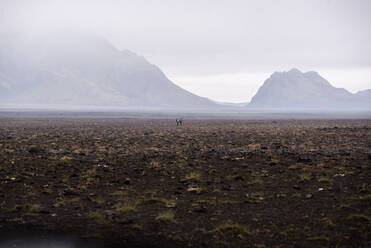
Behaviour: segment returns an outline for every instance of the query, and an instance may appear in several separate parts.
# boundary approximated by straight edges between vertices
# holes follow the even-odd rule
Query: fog
[[[238,0],[232,1],[173,1],[167,0],[153,1],[98,1],[94,0],[62,1],[51,0],[47,1],[36,0],[32,1],[3,0],[0,4],[0,34],[26,33],[31,36],[42,33],[49,34],[58,30],[92,33],[102,36],[116,48],[122,50],[128,49],[160,68],[173,83],[197,95],[218,101],[235,102],[247,102],[251,100],[265,80],[275,71],[287,71],[293,68],[298,68],[302,71],[317,71],[334,86],[346,89],[353,93],[371,88],[371,61],[369,41],[371,37],[368,27],[371,22],[371,2],[366,0],[344,1],[346,0],[330,1],[317,0],[309,1],[242,1]]]

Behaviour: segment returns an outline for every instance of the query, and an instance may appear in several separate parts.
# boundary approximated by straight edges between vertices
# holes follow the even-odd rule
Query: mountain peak
[[[289,73],[294,74],[292,73],[298,74],[302,74],[302,72],[296,68],[294,68],[290,69],[287,73]]]
[[[66,32],[57,33],[43,34],[25,39],[15,36],[8,35],[5,40],[0,38],[0,103],[30,105],[30,104],[43,105],[53,104],[72,105],[112,106],[116,107],[185,108],[207,108],[217,106],[209,100],[195,95],[181,88],[170,81],[158,67],[148,62],[145,58],[127,50],[120,51],[104,38],[93,34]]]
[[[337,109],[362,108],[369,107],[370,103],[365,102],[365,97],[362,98],[363,100],[356,99],[356,97],[368,95],[367,92],[362,92],[358,94],[358,96],[352,94],[346,90],[341,88],[337,88],[331,85],[327,80],[320,76],[317,72],[311,71],[304,73],[295,68],[294,68],[286,72],[277,72],[265,81],[251,101],[249,107],[262,108],[283,108],[300,109],[304,108],[309,109]]]

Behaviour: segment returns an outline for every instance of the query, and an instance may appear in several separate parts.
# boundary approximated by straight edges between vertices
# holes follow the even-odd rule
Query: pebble
[[[194,212],[202,213],[206,213],[207,211],[206,207],[202,206],[196,206],[191,210]]]
[[[310,199],[314,196],[311,194],[306,194],[305,197],[306,199]]]
[[[29,148],[28,152],[31,153],[35,154],[43,152],[42,151],[42,149],[38,147],[33,146]]]
[[[127,185],[131,184],[131,182],[130,178],[126,178],[124,181],[124,184],[128,184]]]
[[[299,185],[293,185],[293,188],[299,190],[301,189]]]
[[[127,218],[123,219],[118,222],[123,225],[127,225],[132,224],[134,223],[133,219]]]
[[[63,194],[67,196],[70,195],[78,195],[78,193],[72,190],[64,190]]]

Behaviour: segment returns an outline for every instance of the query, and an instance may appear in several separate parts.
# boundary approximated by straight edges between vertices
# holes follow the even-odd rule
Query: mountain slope
[[[353,94],[342,88],[335,88],[325,79],[316,72],[309,72],[303,73],[296,69],[293,69],[287,72],[276,72],[269,77],[259,89],[255,96],[251,100],[249,107],[256,108],[279,108],[302,109],[336,109],[340,110],[345,109],[370,109],[371,103],[370,99]]]
[[[172,83],[159,68],[151,64],[142,57],[128,51],[119,51],[105,40],[95,35],[76,33],[56,33],[52,34],[34,37],[30,37],[23,35],[0,36],[0,103],[15,104],[46,104],[83,105],[132,107],[200,108],[205,108],[217,106],[213,102],[193,94]]]

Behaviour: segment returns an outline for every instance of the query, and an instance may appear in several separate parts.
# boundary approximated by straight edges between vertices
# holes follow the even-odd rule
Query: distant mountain
[[[336,110],[357,109],[364,109],[371,110],[371,105],[370,90],[365,91],[353,94],[342,88],[335,88],[325,79],[316,72],[312,71],[303,73],[297,69],[292,69],[287,72],[276,72],[269,77],[259,89],[248,106],[251,108],[275,108],[304,109],[319,109],[323,110],[328,109]]]
[[[227,102],[213,101],[219,105],[227,107],[246,107],[249,103],[250,102],[245,102],[235,103]]]
[[[365,90],[357,92],[355,95],[360,97],[364,97],[371,98],[371,89],[367,89],[369,90]]]
[[[211,108],[218,105],[207,99],[197,96],[179,87],[170,81],[158,67],[150,63],[144,58],[129,51],[119,51],[103,38],[94,35],[69,32],[59,32],[46,35],[1,35],[0,40],[0,104],[35,105],[80,105],[127,107],[176,108]]]

